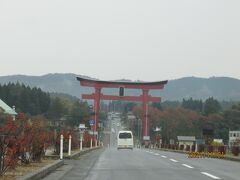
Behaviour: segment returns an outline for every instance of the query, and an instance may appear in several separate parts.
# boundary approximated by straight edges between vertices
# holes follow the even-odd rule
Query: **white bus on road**
[[[132,131],[119,131],[117,139],[117,149],[131,149],[133,150],[134,145],[133,140],[133,136]]]

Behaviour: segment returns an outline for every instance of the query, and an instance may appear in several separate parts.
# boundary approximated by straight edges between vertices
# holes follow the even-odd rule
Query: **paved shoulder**
[[[44,178],[44,180],[61,180],[59,179],[66,180],[83,180],[88,176],[89,172],[92,168],[98,159],[104,151],[104,149],[99,149],[86,154],[81,156],[78,158],[74,160],[64,160],[64,166],[63,166],[59,168],[55,171]]]

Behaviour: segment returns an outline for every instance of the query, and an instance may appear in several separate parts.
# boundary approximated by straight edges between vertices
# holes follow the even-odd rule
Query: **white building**
[[[230,147],[233,146],[233,145],[238,139],[240,142],[240,131],[229,131],[229,145]]]
[[[184,150],[188,144],[190,147],[194,144],[195,144],[196,141],[195,136],[177,136],[178,141],[179,145],[184,145]]]
[[[0,99],[0,112],[5,113],[3,114],[8,114],[12,116],[15,121],[15,116],[18,114],[14,111],[16,110],[10,107],[4,102]]]

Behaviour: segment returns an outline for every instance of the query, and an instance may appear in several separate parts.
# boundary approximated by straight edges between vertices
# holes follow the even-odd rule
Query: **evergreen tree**
[[[208,98],[205,102],[204,107],[204,114],[207,115],[216,113],[220,112],[221,108],[221,106],[219,102],[215,99],[212,97]]]
[[[69,116],[68,120],[68,124],[72,126],[77,126],[81,123],[86,123],[86,121],[90,119],[90,116],[88,104],[84,102],[80,102],[76,101],[73,105],[69,113],[68,118]]]
[[[199,112],[202,112],[203,106],[202,100],[194,100],[191,98],[187,100],[183,99],[182,103],[182,107],[186,109],[188,109]]]
[[[152,107],[154,107],[158,109],[158,110],[162,110],[163,109],[161,105],[161,103],[159,103],[153,102],[152,105]]]
[[[48,113],[48,117],[55,120],[60,118],[64,115],[67,114],[67,109],[64,105],[63,101],[61,101],[61,99],[57,97],[56,98],[52,98],[51,101]]]

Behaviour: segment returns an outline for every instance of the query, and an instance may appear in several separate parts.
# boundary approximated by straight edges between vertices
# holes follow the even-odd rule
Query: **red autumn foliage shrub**
[[[71,149],[79,149],[80,145],[79,131],[78,133],[78,131],[74,131],[71,129],[67,130],[63,130],[57,134],[57,135],[54,145],[55,143],[55,153],[58,154],[60,153],[60,136],[63,135],[63,150],[64,152],[68,152],[69,141],[69,137],[71,134]]]
[[[231,150],[233,155],[236,156],[240,155],[239,154],[239,146],[233,146]]]
[[[79,132],[70,131],[70,132],[72,139],[72,144],[71,145],[72,149],[79,149],[80,145],[80,143]]]
[[[195,152],[195,145],[192,145],[191,147],[191,151],[194,152]]]
[[[218,148],[218,152],[222,154],[225,154],[226,153],[225,148],[224,146],[219,146]]]
[[[198,152],[204,152],[204,148],[205,148],[204,144],[199,144],[198,147]]]
[[[60,154],[60,138],[62,134],[63,136],[63,152],[68,152],[68,147],[69,137],[70,133],[66,130],[62,130],[61,132],[57,134],[57,136],[55,144],[55,152],[56,154]]]
[[[175,146],[176,150],[179,150],[179,145],[177,143]]]
[[[0,175],[10,168],[14,168],[17,164],[19,160],[23,163],[29,163],[31,160],[36,161],[40,161],[44,153],[45,148],[48,144],[50,137],[48,133],[44,119],[40,118],[36,118],[32,120],[27,117],[23,114],[19,114],[16,119],[16,121],[13,121],[12,116],[8,118],[6,123],[1,124],[0,129],[0,161],[5,163],[0,163]]]
[[[171,145],[169,143],[167,146],[168,149],[171,149]]]
[[[17,126],[13,123],[13,119],[10,117],[9,117],[4,125],[1,126],[0,131],[0,163],[0,175],[1,175],[10,168],[14,168],[16,165],[18,160],[17,158],[17,154],[19,151],[19,143],[15,134],[16,130],[17,130]]]
[[[213,151],[213,147],[214,146],[211,145],[207,146],[207,149],[209,153],[212,153]]]
[[[90,147],[91,135],[87,132],[85,132],[83,138],[83,147]]]
[[[186,151],[190,151],[190,145],[186,145]]]

